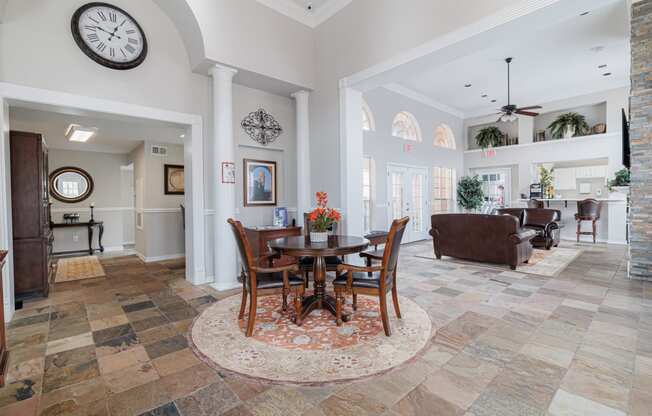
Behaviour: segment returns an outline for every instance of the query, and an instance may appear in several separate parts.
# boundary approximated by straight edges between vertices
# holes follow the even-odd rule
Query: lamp
[[[88,128],[80,126],[81,125],[71,124],[68,128],[66,132],[65,136],[69,141],[74,142],[86,142],[97,132],[97,128]]]

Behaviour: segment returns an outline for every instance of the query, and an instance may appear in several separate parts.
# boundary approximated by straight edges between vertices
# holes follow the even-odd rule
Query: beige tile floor
[[[0,415],[221,415],[502,415],[650,415],[652,404],[652,284],[626,280],[624,273],[624,247],[581,244],[583,251],[559,276],[551,278],[472,265],[463,265],[414,257],[429,246],[424,243],[403,247],[398,281],[401,293],[417,301],[428,313],[438,331],[420,358],[389,373],[359,382],[318,387],[273,386],[216,372],[197,359],[188,347],[185,334],[193,318],[221,296],[206,287],[196,288],[183,281],[183,265],[177,261],[145,265],[135,257],[102,258],[107,277],[57,284],[48,299],[28,302],[7,327],[10,356],[8,382],[0,391]]]

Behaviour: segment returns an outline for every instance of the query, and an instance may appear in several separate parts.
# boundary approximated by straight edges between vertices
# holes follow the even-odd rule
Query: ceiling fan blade
[[[514,113],[518,114],[523,115],[534,117],[535,117],[539,115],[539,113],[526,111],[518,110]]]
[[[542,109],[543,107],[539,105],[534,105],[536,106],[531,106],[518,108],[519,111],[522,110]]]

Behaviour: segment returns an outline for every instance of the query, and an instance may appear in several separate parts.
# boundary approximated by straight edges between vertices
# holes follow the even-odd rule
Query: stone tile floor
[[[136,257],[102,258],[107,277],[54,285],[50,298],[28,302],[7,327],[10,356],[8,382],[0,391],[0,414],[4,416],[25,415],[317,415],[458,415],[477,416],[500,415],[649,415],[652,404],[652,284],[626,280],[624,269],[624,247],[582,244],[583,253],[558,276],[550,278],[487,267],[441,262],[415,257],[430,245],[422,243],[403,247],[399,281],[400,293],[415,300],[428,312],[437,330],[425,352],[412,362],[384,375],[353,383],[315,387],[278,386],[221,374],[200,362],[188,347],[185,335],[194,316],[223,296],[206,287],[193,287],[183,280],[183,263],[167,262],[144,265]]]

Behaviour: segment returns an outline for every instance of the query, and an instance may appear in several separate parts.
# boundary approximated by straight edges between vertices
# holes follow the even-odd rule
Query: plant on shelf
[[[325,192],[316,192],[317,206],[313,211],[308,214],[308,219],[311,223],[310,238],[311,242],[324,242],[328,240],[328,231],[332,228],[333,224],[339,222],[341,219],[341,215],[337,210],[327,207],[328,199],[328,194]]]
[[[484,201],[484,193],[482,189],[482,182],[479,176],[477,175],[471,177],[466,175],[460,179],[457,189],[458,202],[461,207],[467,210],[476,210],[481,207]]]
[[[499,128],[494,126],[490,126],[481,129],[475,136],[476,144],[483,149],[491,147],[496,147],[501,145],[504,137],[504,135]]]
[[[628,168],[623,168],[615,173],[615,178],[609,181],[609,189],[611,190],[615,188],[622,187],[629,187],[631,180],[631,174]]]
[[[548,127],[551,132],[553,138],[559,139],[560,138],[567,138],[585,135],[589,132],[590,128],[584,116],[575,112],[570,112],[559,115]]]
[[[554,198],[554,190],[553,186],[554,180],[554,168],[547,169],[545,166],[541,165],[539,169],[539,181],[541,185],[542,191],[543,189],[544,198]]]

